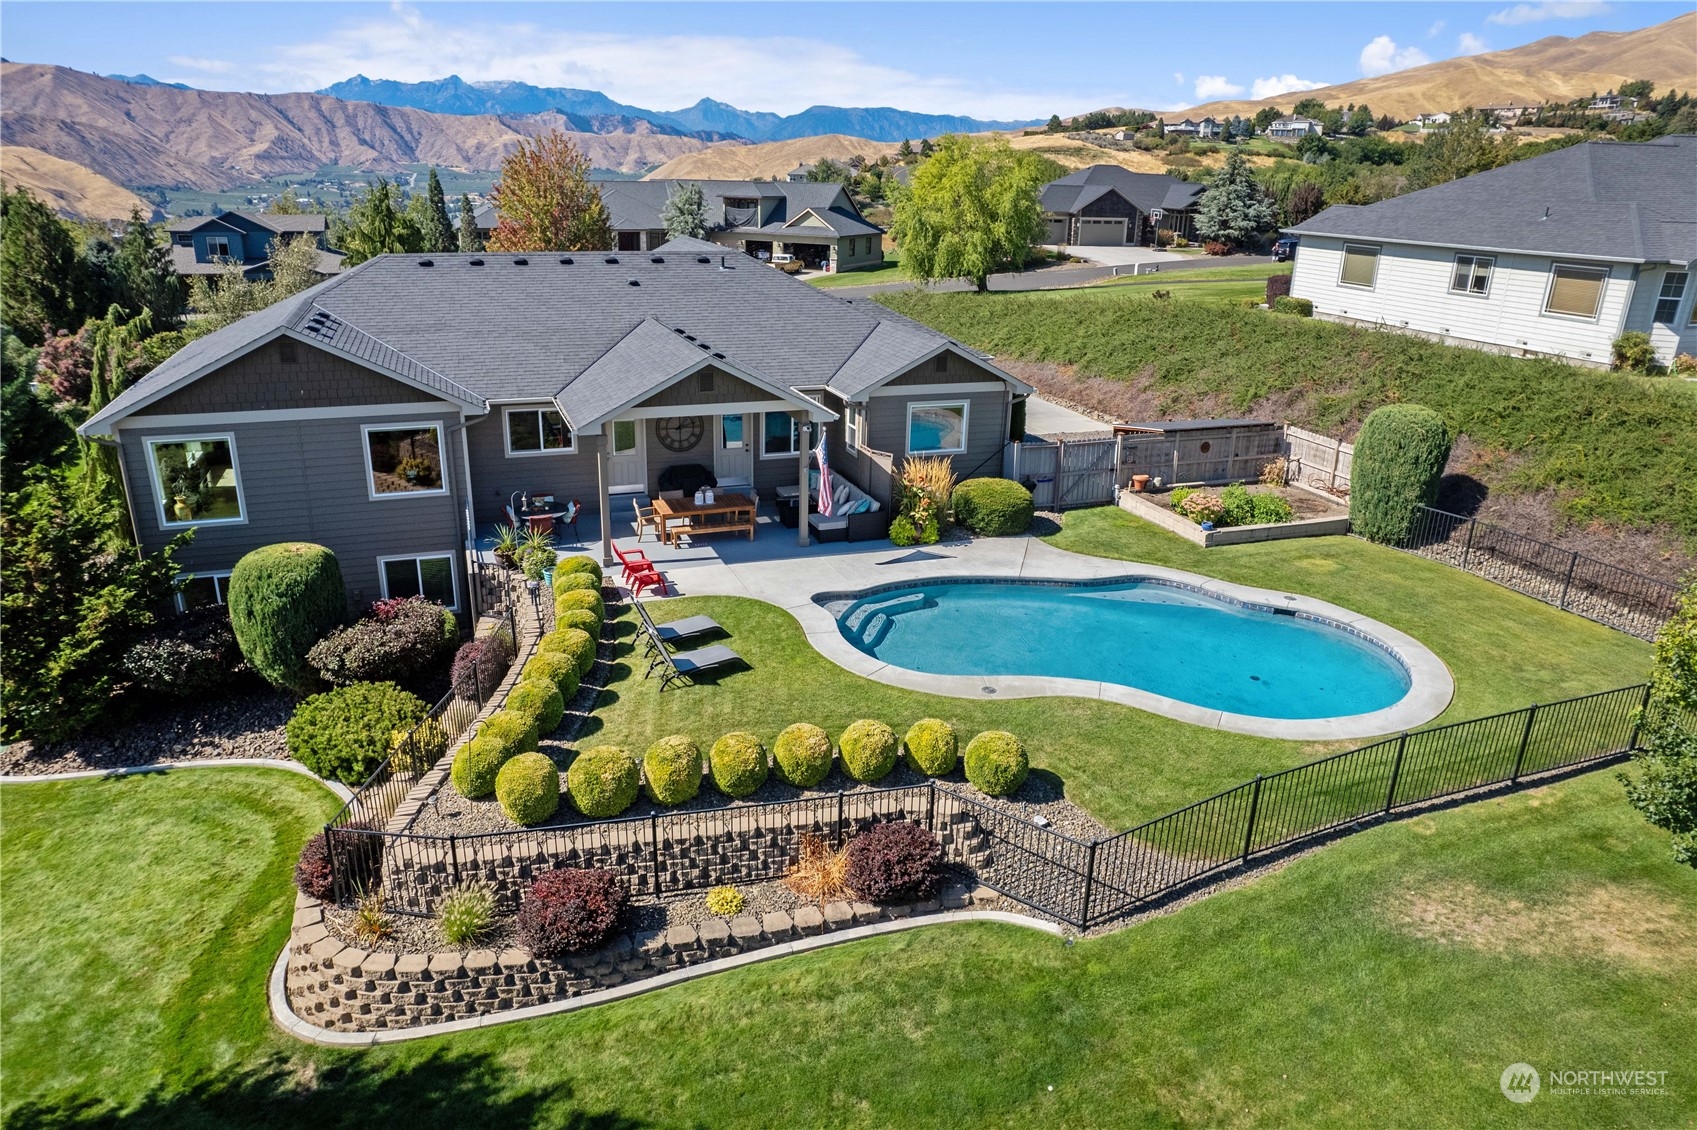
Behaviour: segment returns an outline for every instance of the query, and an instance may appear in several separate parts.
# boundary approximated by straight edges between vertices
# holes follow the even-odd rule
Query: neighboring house
[[[786,182],[795,183],[802,183],[807,182],[811,167],[807,165],[803,164],[791,170],[784,178]]]
[[[1322,136],[1324,132],[1323,124],[1316,120],[1303,117],[1287,117],[1274,120],[1266,130],[1266,136],[1276,141],[1295,142],[1306,136]]]
[[[1116,165],[1094,165],[1044,185],[1038,198],[1047,227],[1046,240],[1049,244],[1079,246],[1119,246],[1152,244],[1155,230],[1148,218],[1158,208],[1162,213],[1158,226],[1190,239],[1193,234],[1193,210],[1204,186],[1161,174],[1133,172]]]
[[[1692,264],[1697,248],[1697,137],[1683,134],[1640,143],[1596,142],[1581,144],[1368,206],[1333,206],[1288,231],[1301,237],[1290,293],[1313,302],[1316,317],[1410,331],[1427,337],[1520,355],[1547,355],[1598,366],[1610,363],[1612,342],[1626,331],[1646,332],[1664,364],[1678,353],[1697,353]]]
[[[1452,114],[1446,113],[1423,114],[1419,115],[1413,120],[1418,129],[1424,131],[1433,129],[1450,124]]]
[[[688,183],[700,184],[706,197],[710,227],[706,238],[719,245],[755,256],[789,253],[811,268],[838,272],[883,264],[883,229],[866,221],[842,184],[777,181],[668,180],[602,181],[599,186],[614,229],[616,251],[647,251],[667,241],[661,214],[673,186]],[[475,212],[475,223],[486,240],[500,217],[493,205],[484,205]]]
[[[327,216],[319,214],[260,214],[224,211],[221,215],[180,219],[168,224],[173,265],[180,276],[219,274],[233,263],[242,265],[246,279],[269,279],[271,249],[275,240],[312,239],[320,248],[318,273],[328,276],[342,270],[342,253],[327,248]]]
[[[1197,135],[1201,140],[1218,139],[1223,133],[1223,126],[1219,121],[1211,117],[1206,117],[1197,123]]]
[[[1199,132],[1198,123],[1187,118],[1178,122],[1165,124],[1163,133],[1167,136],[1196,137]]]
[[[1592,111],[1609,111],[1618,110],[1625,106],[1629,108],[1635,103],[1636,99],[1625,99],[1611,91],[1605,95],[1594,99],[1590,102],[1587,108]]]
[[[1014,401],[1032,391],[976,351],[875,304],[843,299],[733,255],[705,241],[681,239],[645,253],[383,255],[189,344],[93,415],[79,432],[117,441],[128,500],[142,549],[154,551],[180,530],[198,530],[178,560],[194,578],[191,601],[222,600],[224,579],[240,556],[260,545],[297,540],[325,544],[337,554],[354,609],[378,598],[423,593],[452,607],[467,608],[467,552],[478,532],[502,520],[514,491],[581,499],[588,514],[604,514],[603,534],[631,538],[632,497],[651,496],[669,467],[696,463],[765,497],[804,481],[819,427],[828,431],[832,470],[889,507],[897,471],[908,454],[949,455],[960,477],[1000,473]]]
[[[1541,108],[1541,104],[1511,104],[1484,106],[1479,108],[1480,112],[1493,118],[1501,125],[1513,125],[1528,117],[1536,114]]]

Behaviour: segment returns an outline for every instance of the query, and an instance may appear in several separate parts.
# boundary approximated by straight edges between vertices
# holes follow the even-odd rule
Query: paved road
[[[1026,271],[992,275],[988,281],[988,289],[997,292],[1013,292],[1071,288],[1130,273],[1129,268],[1100,265],[1053,265]],[[1268,256],[1236,255],[1219,257],[1198,257],[1181,262],[1159,264],[1159,274],[1164,275],[1225,266],[1274,265]],[[862,297],[884,292],[915,289],[917,284],[904,280],[860,286],[841,286],[829,288],[828,292],[849,298]],[[924,289],[936,292],[965,292],[974,289],[966,279],[929,284]]]

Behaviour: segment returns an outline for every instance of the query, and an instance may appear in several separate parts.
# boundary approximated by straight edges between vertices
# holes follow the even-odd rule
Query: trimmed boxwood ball
[[[756,735],[746,732],[734,732],[725,735],[715,742],[709,754],[709,766],[716,787],[728,797],[741,797],[750,795],[765,783],[769,770],[766,749]]]
[[[286,727],[286,745],[291,756],[318,775],[352,785],[361,785],[389,754],[394,732],[410,730],[427,716],[428,708],[424,701],[391,683],[356,683],[307,698],[297,706]]]
[[[506,708],[532,719],[535,723],[539,736],[552,734],[559,725],[564,713],[564,700],[559,690],[552,680],[545,677],[521,678],[507,698]]]
[[[554,684],[565,702],[575,697],[580,682],[576,663],[572,657],[558,653],[539,652],[531,657],[521,670],[521,681],[544,679]]]
[[[587,573],[595,578],[598,583],[602,580],[603,576],[602,566],[592,558],[584,555],[576,555],[560,559],[556,566],[556,582],[563,573]]]
[[[582,753],[573,761],[567,772],[567,790],[574,807],[585,816],[603,818],[616,816],[625,811],[635,800],[640,787],[640,771],[637,759],[622,747],[600,746]]]
[[[450,779],[455,788],[462,796],[473,799],[486,796],[494,791],[499,769],[515,755],[498,736],[480,733],[477,737],[463,745],[455,754],[450,769]]]
[[[604,621],[606,617],[605,605],[599,592],[582,589],[569,589],[558,594],[555,601],[556,614],[577,610],[586,610],[594,613],[599,620]]]
[[[854,722],[841,735],[838,742],[844,768],[854,779],[864,782],[876,781],[887,775],[895,765],[900,743],[893,730],[881,721],[867,719]]]
[[[561,573],[557,571],[552,585],[557,596],[569,591],[587,591],[599,593],[601,581],[593,575],[582,571]]]
[[[826,732],[821,727],[808,723],[795,723],[783,730],[774,742],[773,753],[779,777],[786,782],[797,787],[813,787],[829,774],[832,764],[832,744]]]
[[[242,655],[253,669],[273,685],[305,695],[322,685],[305,657],[314,644],[343,622],[348,610],[343,580],[335,554],[326,548],[312,543],[296,542],[259,547],[240,558],[232,569],[227,591],[231,626]]]
[[[926,718],[914,723],[907,732],[903,740],[908,757],[915,767],[929,776],[936,777],[946,776],[954,770],[958,759],[958,739],[954,728],[947,722],[932,718]]]
[[[678,735],[661,738],[647,750],[643,760],[646,794],[654,803],[669,807],[684,803],[697,795],[702,780],[702,754],[696,743],[687,736]]]
[[[503,811],[510,820],[521,825],[537,824],[551,817],[558,808],[560,795],[558,770],[551,759],[540,753],[524,753],[510,759],[501,766],[497,774],[494,788],[497,799]]]
[[[1351,475],[1350,520],[1355,532],[1370,540],[1395,546],[1406,544],[1421,506],[1435,502],[1442,474],[1450,452],[1451,436],[1441,416],[1431,409],[1411,404],[1392,404],[1379,407],[1367,417],[1356,440]]]
[[[987,795],[1004,796],[1012,794],[1025,782],[1029,767],[1027,753],[1017,737],[1005,731],[988,731],[979,734],[968,744],[964,756],[966,776],[972,784]]]
[[[533,719],[519,712],[504,708],[493,713],[483,724],[479,736],[491,736],[502,742],[510,755],[537,750],[539,735],[536,723]]]
[[[951,499],[955,522],[982,536],[1009,536],[1023,533],[1029,528],[1034,512],[1032,494],[1018,483],[1003,478],[971,478],[958,484]]]
[[[590,634],[580,629],[566,628],[554,630],[541,637],[537,646],[539,653],[563,655],[575,664],[580,679],[592,670],[595,662],[596,642]]]
[[[587,610],[575,609],[556,613],[555,630],[574,629],[582,630],[592,637],[599,637],[603,621],[593,612]]]

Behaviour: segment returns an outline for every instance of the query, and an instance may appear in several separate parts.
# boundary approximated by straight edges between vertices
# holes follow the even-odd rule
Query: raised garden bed
[[[1203,547],[1238,544],[1347,533],[1350,528],[1347,505],[1332,497],[1297,485],[1281,487],[1250,486],[1251,493],[1274,493],[1291,505],[1296,517],[1290,522],[1234,526],[1207,530],[1173,510],[1168,500],[1171,492],[1137,492],[1123,488],[1118,495],[1120,508]]]

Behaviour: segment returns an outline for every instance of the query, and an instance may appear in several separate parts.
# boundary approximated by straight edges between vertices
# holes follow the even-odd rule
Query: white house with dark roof
[[[1598,367],[1610,364],[1613,341],[1628,330],[1647,333],[1664,364],[1680,353],[1697,353],[1692,261],[1697,255],[1697,137],[1683,135],[1636,143],[1598,141],[1580,144],[1372,205],[1335,205],[1287,231],[1302,237],[1292,277],[1292,296],[1312,300],[1317,317],[1399,330],[1518,355],[1546,355]]]
[[[1046,184],[1038,195],[1046,226],[1046,243],[1057,245],[1086,246],[1121,246],[1153,243],[1156,227],[1149,218],[1159,210],[1159,227],[1189,238],[1193,233],[1193,212],[1204,186],[1162,174],[1137,173],[1116,165],[1094,165]]]
[[[343,255],[327,246],[328,217],[321,214],[266,214],[239,212],[223,212],[215,216],[188,217],[167,224],[172,262],[179,276],[220,274],[231,264],[241,264],[245,278],[262,279],[270,278],[269,262],[273,245],[279,240],[286,242],[299,238],[311,239],[319,248],[318,273],[328,276],[341,270]]]
[[[1269,124],[1265,132],[1267,137],[1273,140],[1293,143],[1307,136],[1324,136],[1324,125],[1320,121],[1309,118],[1291,116],[1277,119]]]

